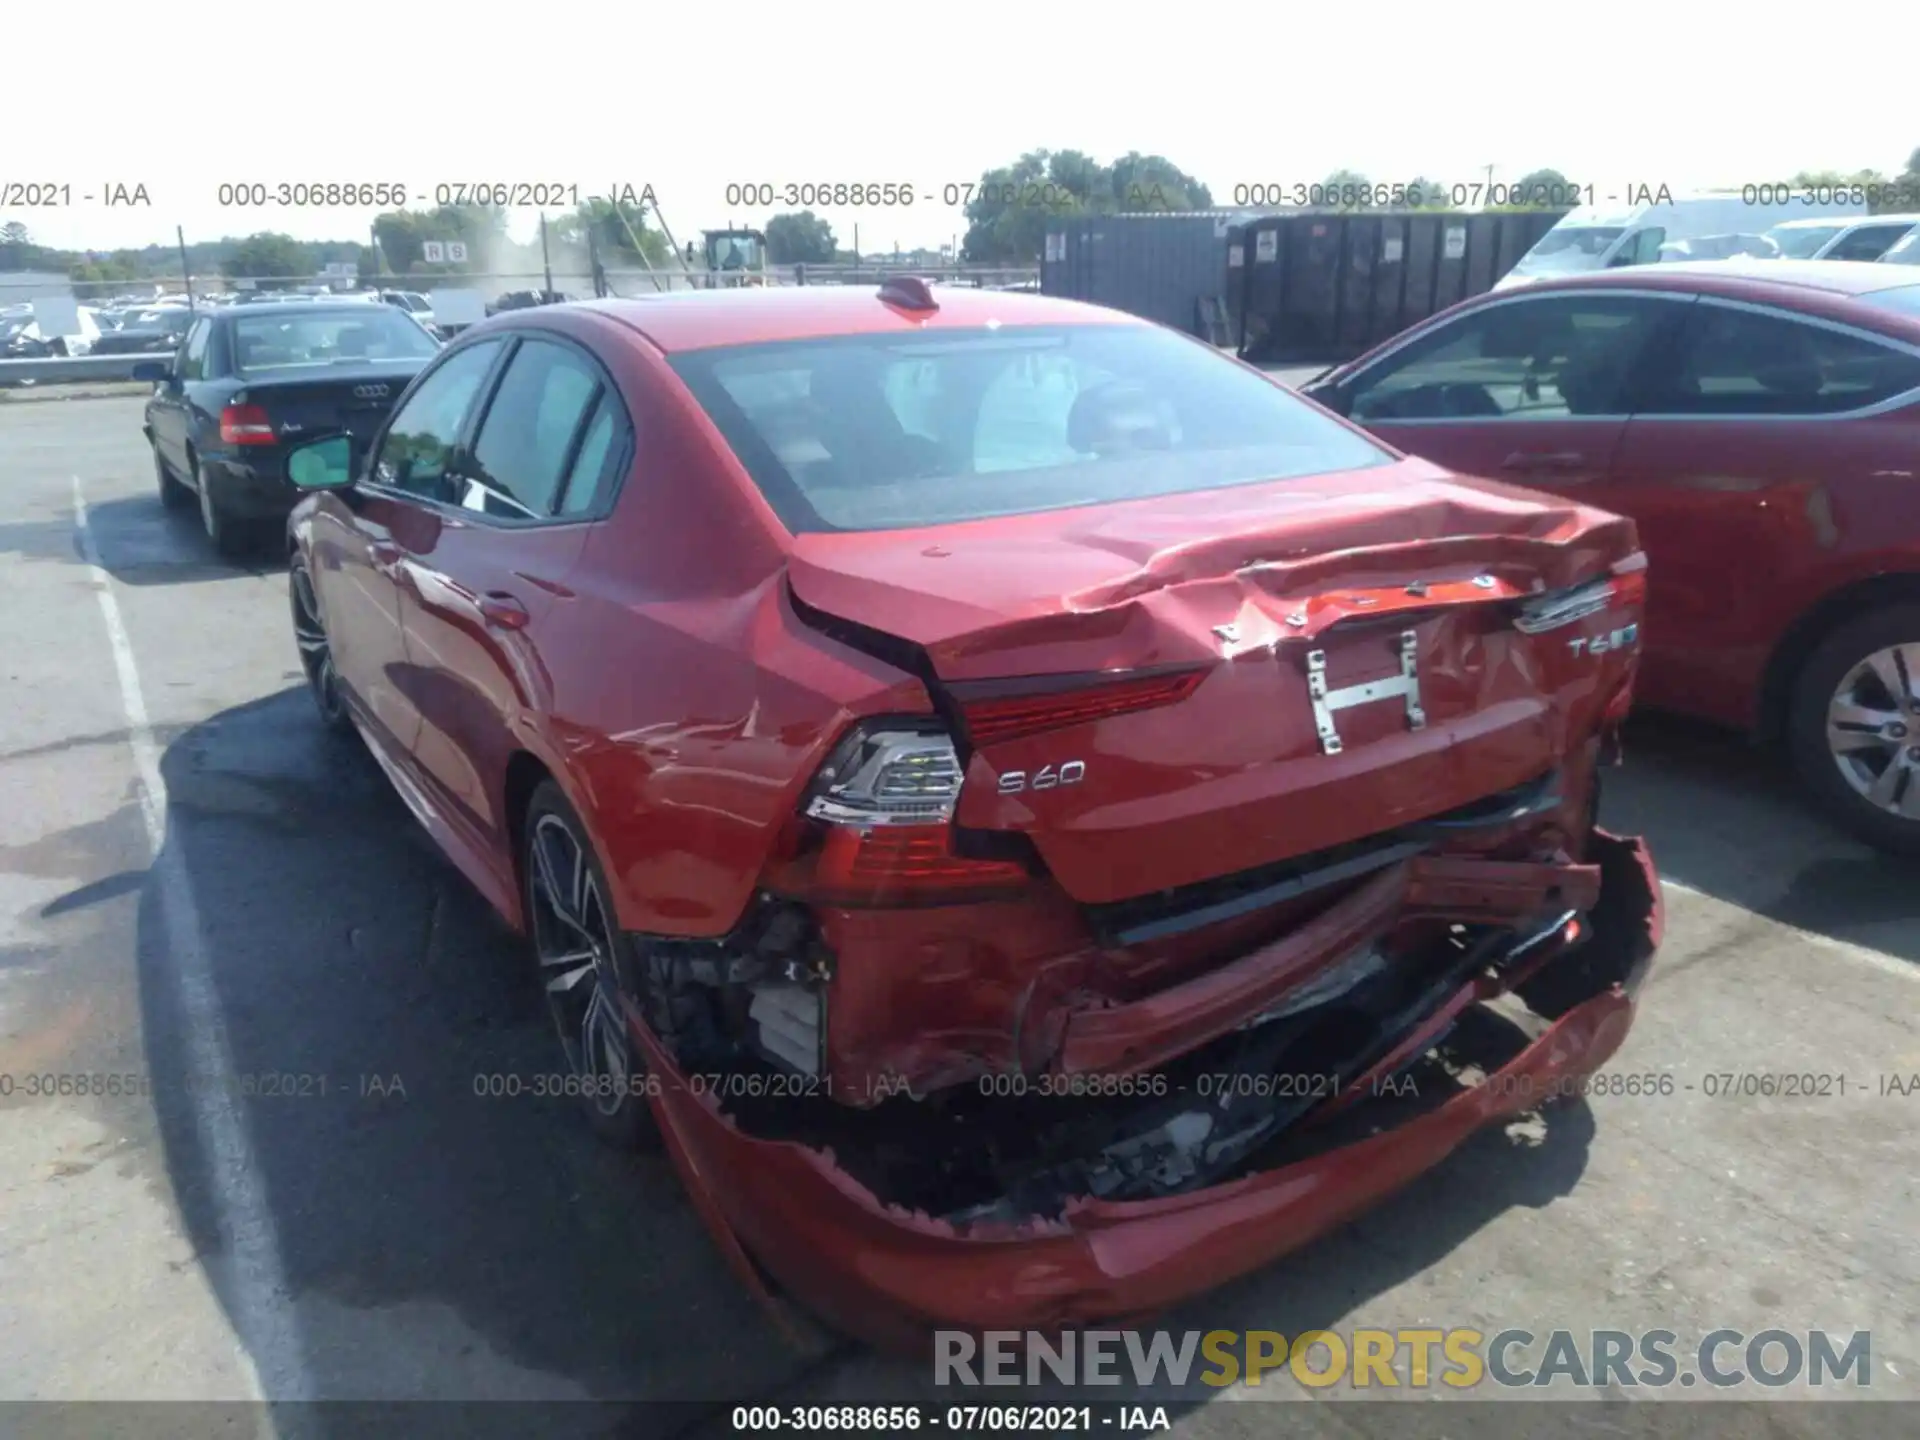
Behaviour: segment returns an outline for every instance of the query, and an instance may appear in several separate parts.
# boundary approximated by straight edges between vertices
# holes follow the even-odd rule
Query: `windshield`
[[[1625,226],[1574,226],[1558,225],[1543,236],[1522,258],[1515,268],[1518,273],[1556,272],[1560,273],[1600,269],[1603,254],[1625,233]]]
[[[273,368],[338,364],[431,357],[438,349],[437,343],[417,323],[387,307],[356,306],[350,310],[317,310],[310,314],[242,316],[234,322],[235,369],[242,372]]]
[[[1910,315],[1920,315],[1920,284],[1915,284],[1860,294],[1855,298],[1878,307]]]
[[[1782,257],[1799,259],[1812,258],[1820,248],[1846,228],[1843,224],[1828,226],[1775,226],[1765,233],[1778,247]]]
[[[784,524],[794,532],[906,528],[1153,497],[1390,464],[1394,457],[1277,385],[1186,338],[1155,328],[1091,325],[1018,331],[946,331],[915,339],[873,336],[722,348],[674,357],[672,365],[713,419]]]

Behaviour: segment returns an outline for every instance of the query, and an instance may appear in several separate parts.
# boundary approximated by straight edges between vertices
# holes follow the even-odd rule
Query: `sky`
[[[586,195],[651,184],[669,228],[682,243],[705,227],[761,223],[785,207],[728,204],[729,184],[882,183],[911,189],[911,205],[813,208],[865,251],[949,243],[966,225],[942,192],[1032,148],[1081,149],[1104,161],[1133,149],[1166,155],[1231,205],[1238,186],[1309,184],[1344,166],[1377,181],[1506,179],[1549,165],[1616,198],[1630,187],[1723,187],[1783,180],[1802,169],[1900,169],[1920,141],[1920,113],[1874,58],[1920,54],[1920,3],[1862,0],[1807,65],[1808,31],[1785,10],[1505,3],[1218,7],[979,3],[950,7],[868,6],[570,4],[514,11],[336,0],[318,9],[256,6],[218,35],[170,37],[148,6],[89,6],[89,25],[119,39],[76,54],[73,11],[39,5],[6,21],[7,48],[45,74],[78,67],[36,103],[57,109],[43,127],[14,110],[0,136],[0,223],[19,219],[38,243],[100,250],[172,240],[177,224],[191,241],[272,229],[307,239],[363,239],[376,209],[222,206],[221,184],[361,181],[404,185],[416,205],[430,205],[439,185],[542,184]],[[8,208],[23,183],[71,187],[66,207]],[[150,46],[165,90],[134,84],[132,57]],[[146,207],[103,203],[114,185],[147,191]],[[515,239],[537,233],[537,210],[512,215]]]

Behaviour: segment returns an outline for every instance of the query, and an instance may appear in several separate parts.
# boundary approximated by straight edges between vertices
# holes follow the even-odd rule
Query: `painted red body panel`
[[[725,937],[778,881],[805,791],[849,727],[874,716],[936,717],[934,690],[959,682],[1194,665],[1206,678],[1180,702],[983,745],[972,754],[955,824],[1028,842],[1045,873],[1006,894],[920,909],[815,903],[811,913],[834,960],[824,1051],[835,1098],[860,1107],[903,1079],[917,1094],[992,1073],[1136,1068],[1195,1046],[1367,941],[1452,918],[1515,926],[1557,903],[1583,908],[1593,766],[1638,658],[1631,646],[1581,654],[1575,645],[1635,623],[1635,601],[1536,636],[1511,624],[1523,596],[1592,581],[1638,556],[1633,525],[1602,510],[1404,460],[1365,471],[884,534],[791,535],[664,359],[671,349],[898,327],[1137,322],[1112,312],[992,293],[946,292],[933,316],[902,312],[858,291],[752,292],[515,311],[470,334],[559,333],[602,361],[632,417],[637,452],[615,505],[604,519],[517,529],[374,495],[319,494],[296,512],[293,537],[316,582],[353,714],[408,805],[492,905],[523,926],[511,802],[527,774],[551,776],[576,809],[607,873],[620,929],[680,941]],[[1471,1096],[1389,1138],[1173,1202],[1080,1206],[1057,1233],[968,1241],[882,1212],[815,1151],[741,1135],[696,1096],[671,1093],[656,1105],[690,1191],[743,1276],[756,1261],[862,1334],[942,1319],[1013,1325],[1152,1306],[1249,1268],[1318,1233],[1436,1160],[1507,1101]],[[1560,787],[1549,811],[1481,831],[1385,881],[1130,946],[1101,942],[1086,908],[1236,875],[1420,822],[1552,774]],[[1342,712],[1343,752],[1322,753],[1307,692],[1306,653],[1323,649],[1335,688],[1395,675],[1401,631],[1417,635],[1425,727],[1385,703]],[[1567,1015],[1517,1066],[1539,1076],[1585,1073],[1618,1046],[1632,1002],[1610,991]],[[1041,793],[1002,794],[996,777],[1058,756],[1061,734],[1098,765],[1098,782]],[[918,644],[931,666],[913,674],[827,633],[819,614]],[[661,1075],[674,1071],[658,1040],[630,1016]]]
[[[1650,561],[1644,660],[1635,695],[1640,703],[1744,728],[1765,728],[1779,718],[1765,710],[1783,697],[1766,689],[1776,657],[1787,663],[1797,623],[1861,584],[1901,575],[1920,587],[1920,403],[1855,418],[1770,420],[1641,418],[1452,424],[1442,421],[1397,421],[1380,428],[1384,440],[1465,474],[1499,475],[1631,518]],[[1855,291],[1901,283],[1876,267],[1823,262],[1792,266],[1792,283],[1767,278],[1771,262],[1737,265],[1639,267],[1547,281],[1471,299],[1340,368],[1330,379],[1352,375],[1407,338],[1488,306],[1527,297],[1626,290],[1715,296],[1774,307],[1920,345],[1920,318],[1852,299]],[[1579,469],[1527,468],[1519,456],[1569,452],[1583,456]]]
[[[692,1090],[643,1025],[634,1029],[664,1087],[655,1102],[684,1175],[728,1253],[751,1252],[785,1286],[851,1332],[887,1348],[916,1349],[933,1329],[1051,1330],[1107,1320],[1140,1318],[1266,1265],[1352,1219],[1435,1165],[1482,1127],[1539,1105],[1539,1099],[1599,1069],[1618,1049],[1631,1027],[1637,990],[1663,929],[1658,883],[1645,849],[1634,843],[1620,847],[1644,877],[1647,905],[1631,919],[1639,934],[1615,938],[1642,952],[1625,979],[1567,1012],[1486,1082],[1393,1129],[1268,1172],[1170,1199],[1121,1203],[1083,1200],[1056,1223],[976,1234],[883,1206],[816,1150],[746,1136],[719,1113],[711,1095]],[[1463,1005],[1484,999],[1486,991],[1468,984],[1459,999]]]

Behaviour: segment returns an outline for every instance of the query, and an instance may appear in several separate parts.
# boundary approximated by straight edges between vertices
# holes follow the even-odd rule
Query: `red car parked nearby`
[[[415,814],[491,903],[530,939],[593,1125],[616,1140],[659,1132],[722,1248],[752,1286],[781,1285],[853,1333],[904,1342],[934,1326],[1041,1328],[1143,1313],[1267,1262],[1415,1177],[1485,1123],[1525,1109],[1604,1063],[1623,1040],[1660,931],[1658,890],[1642,845],[1594,829],[1598,769],[1631,698],[1644,571],[1632,524],[1610,514],[1407,459],[1207,346],[1108,310],[903,280],[884,287],[715,292],[522,310],[471,328],[421,373],[355,476],[343,441],[318,438],[289,457],[289,479],[313,492],[291,521],[293,621],[315,699],[331,725],[358,728]]]
[[[1308,386],[1307,394],[1400,447],[1466,473],[1511,478],[1634,519],[1650,560],[1646,653],[1638,689],[1641,702],[1747,728],[1788,748],[1807,787],[1860,836],[1888,848],[1920,852],[1920,283],[1881,263],[1734,261],[1643,266],[1558,280],[1467,301]]]

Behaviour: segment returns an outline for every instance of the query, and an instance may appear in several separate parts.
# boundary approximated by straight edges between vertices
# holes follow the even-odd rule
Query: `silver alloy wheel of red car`
[[[1827,734],[1830,753],[1845,782],[1869,803],[1899,820],[1920,820],[1920,643],[1885,646],[1861,658],[1842,678],[1828,704]]]
[[[339,686],[330,646],[311,580],[301,563],[296,559],[290,573],[290,596],[295,640],[311,694],[325,724],[332,730],[345,731],[350,722]]]
[[[598,868],[574,820],[550,783],[534,796],[527,829],[525,866],[529,933],[533,941],[546,1002],[589,1122],[602,1137],[622,1145],[640,1144],[651,1132],[651,1113],[643,1091],[644,1065],[637,1063],[619,998],[617,947],[621,940],[612,922]]]

